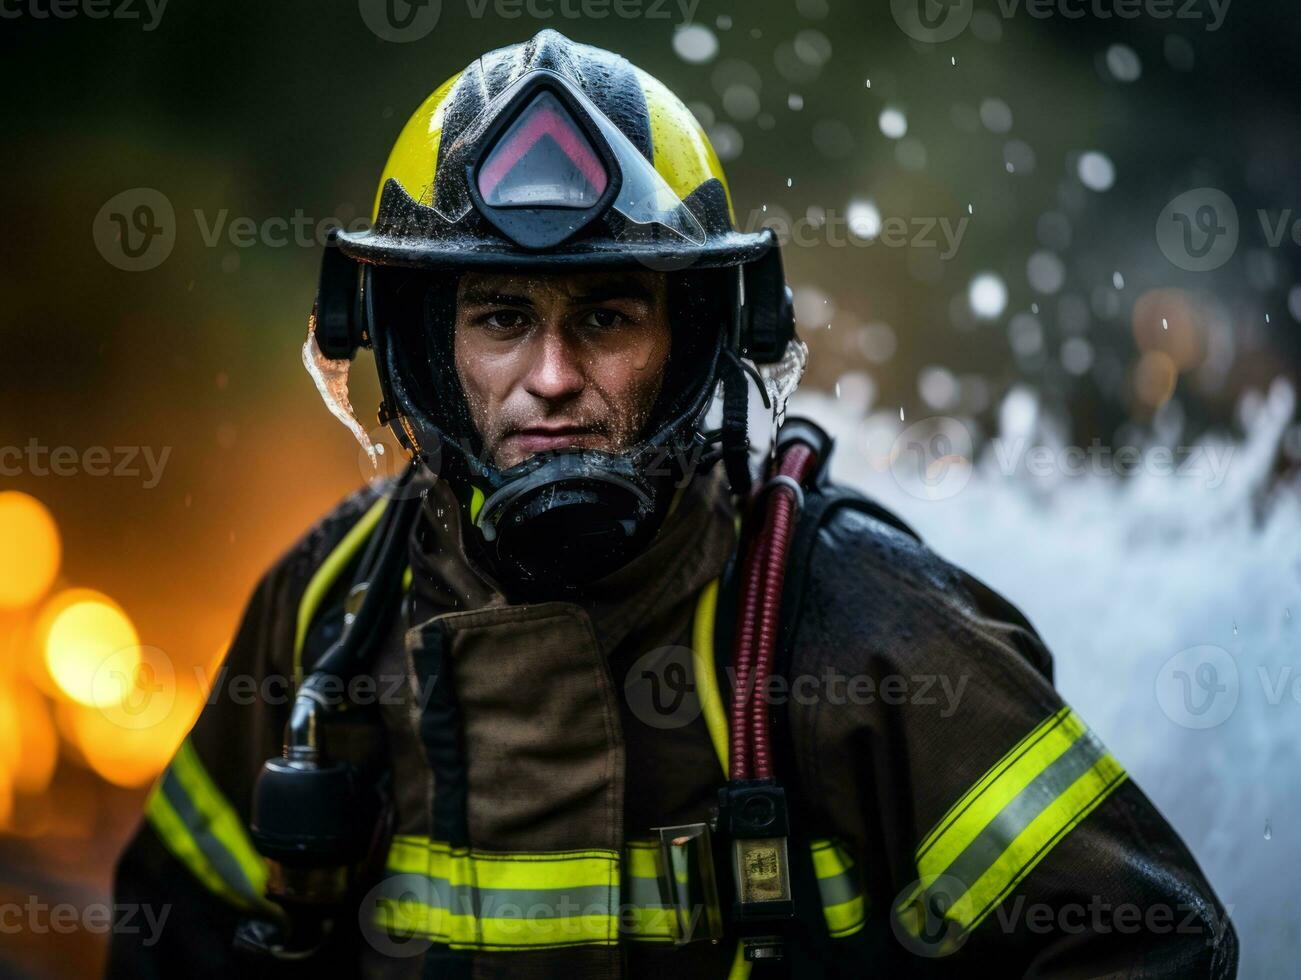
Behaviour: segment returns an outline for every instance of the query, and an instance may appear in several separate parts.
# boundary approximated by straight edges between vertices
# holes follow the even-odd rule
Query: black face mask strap
[[[748,412],[748,378],[740,359],[732,351],[728,351],[723,378],[724,396],[723,400],[722,455],[725,470],[733,493],[742,497],[748,497],[751,487],[751,476],[749,467]]]

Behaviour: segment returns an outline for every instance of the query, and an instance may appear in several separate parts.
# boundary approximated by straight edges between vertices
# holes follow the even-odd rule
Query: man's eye
[[[526,320],[525,315],[517,311],[501,310],[492,313],[485,317],[483,322],[492,329],[504,331],[516,330],[524,326]]]
[[[584,325],[602,328],[609,328],[622,324],[625,318],[617,311],[606,309],[597,309],[588,313],[583,320]]]

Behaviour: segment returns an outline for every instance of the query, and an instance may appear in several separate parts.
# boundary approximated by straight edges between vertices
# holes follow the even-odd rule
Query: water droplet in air
[[[866,88],[870,89],[871,87],[871,82],[870,78],[866,79],[865,86],[866,84]]]
[[[899,412],[900,421],[904,421],[905,417],[904,409],[901,405]]]
[[[974,214],[973,206],[970,202],[968,205],[968,211],[969,215]]]
[[[787,176],[786,181],[786,186],[789,188],[793,186],[793,178]]]
[[[1039,313],[1039,304],[1036,302],[1031,304],[1031,311],[1034,315]]]
[[[1272,840],[1272,830],[1270,822],[1267,817],[1267,819],[1265,823],[1263,835],[1265,840]]]
[[[956,67],[956,56],[955,56],[951,58],[951,64]]]
[[[1266,313],[1265,316],[1265,321],[1267,324],[1270,323],[1270,314]]]
[[[1235,620],[1233,623],[1233,635],[1236,636],[1239,634],[1239,631]]]
[[[1125,282],[1123,275],[1118,271],[1113,273],[1113,287],[1118,290],[1124,288]]]
[[[1163,330],[1168,330],[1168,318],[1162,318],[1162,322]]]
[[[841,396],[841,389],[840,382],[835,382],[835,397],[839,399]]]

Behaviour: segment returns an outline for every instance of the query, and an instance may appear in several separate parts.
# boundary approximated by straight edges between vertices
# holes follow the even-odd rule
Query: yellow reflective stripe
[[[479,852],[473,856],[476,862],[474,883],[478,888],[501,889],[538,889],[597,887],[610,888],[617,887],[618,857],[613,851],[531,854],[499,854]],[[450,856],[446,865],[434,864],[434,874],[441,866],[451,867],[457,858]]]
[[[227,801],[207,773],[199,759],[191,741],[187,738],[181,745],[171,765],[178,779],[200,811],[209,818],[209,828],[216,838],[223,843],[260,894],[265,886],[267,875],[266,862],[255,849],[238,814]]]
[[[627,843],[626,850],[626,857],[627,861],[626,870],[629,876],[637,878],[643,878],[658,881],[658,871],[656,858],[659,845],[654,841],[635,841]]]
[[[625,846],[624,881],[620,904],[621,913],[621,928],[625,936],[636,941],[653,942],[672,941],[676,935],[673,909],[660,903],[657,855],[659,851],[659,842],[653,841],[628,841]]]
[[[268,872],[266,862],[254,848],[237,813],[224,797],[204,768],[188,737],[152,791],[146,806],[146,814],[166,846],[210,891],[243,907],[271,908],[264,895]]]
[[[675,911],[668,907],[654,907],[625,905],[622,911],[621,929],[626,938],[639,942],[673,942],[676,936]]]
[[[733,963],[728,976],[728,980],[749,980],[751,969],[751,963],[744,958],[744,942],[738,941]]]
[[[1127,778],[1124,769],[1073,711],[1065,707],[1041,723],[994,766],[924,840],[916,855],[920,881],[896,909],[900,920],[910,929],[919,928],[926,917],[923,907],[927,889],[942,890],[948,903],[943,915],[965,932],[975,928],[1069,831],[1102,803]]]
[[[297,618],[293,657],[293,669],[295,685],[300,685],[302,681],[301,655],[312,620],[330,588],[363,544],[378,522],[388,502],[387,498],[380,497],[344,536],[318,568],[310,580],[300,601]]]
[[[818,879],[829,879],[840,875],[853,868],[854,864],[851,858],[832,841],[825,839],[815,839],[810,843],[815,874]]]
[[[858,931],[864,926],[866,907],[855,863],[847,852],[834,841],[825,839],[813,839],[810,844],[815,875],[818,881],[824,914],[830,934],[834,937],[843,937]]]
[[[724,709],[717,681],[713,640],[719,579],[715,578],[701,590],[693,622],[693,669],[703,716],[725,778],[728,774],[729,756],[728,717]]]
[[[538,852],[495,852],[459,847],[419,837],[398,836],[391,843],[387,864],[390,877],[383,882],[376,922],[397,933],[416,934],[460,948],[522,949],[617,942],[618,922],[615,914],[619,888],[619,862],[616,852],[602,849]]]
[[[1064,708],[1034,729],[1031,737],[1024,739],[989,771],[963,799],[960,807],[953,810],[917,849],[918,869],[924,874],[942,872],[961,853],[1004,807],[1050,764],[1072,745],[1086,728],[1070,708]]]
[[[1021,757],[1027,746],[1031,746],[1049,730],[1058,724],[1072,710],[1065,706],[1047,718],[1028,733],[997,763],[957,801],[918,845],[918,853],[923,853],[962,816],[990,785],[997,780],[1006,769]]]
[[[483,492],[479,487],[472,485],[471,488],[472,493],[470,504],[470,518],[472,523],[477,523],[479,514],[485,501],[485,497]]]
[[[403,574],[401,585],[401,590],[405,592],[410,590],[413,580],[413,572],[412,567],[408,565]]]
[[[161,783],[157,783],[150,791],[145,808],[145,816],[169,851],[210,891],[237,905],[244,905],[243,897],[226,885],[225,881],[208,860],[189,833],[180,817],[161,791]]]
[[[498,950],[521,950],[589,945],[614,945],[617,941],[617,922],[612,915],[580,915],[555,919],[532,918],[526,913],[498,918],[491,918],[452,913],[442,908],[408,900],[379,897],[374,921],[394,935],[417,936],[446,944],[455,949]]]
[[[532,890],[596,886],[609,887],[617,871],[617,856],[614,851],[599,849],[538,852],[498,852],[459,847],[419,837],[402,836],[393,838],[386,866],[392,871],[421,873],[444,880],[454,886],[473,886],[488,889],[517,889]]]
[[[401,873],[423,873],[427,867],[427,850],[431,843],[421,838],[399,836],[395,836],[391,842],[387,857],[386,865],[389,871]]]
[[[634,69],[644,94],[650,121],[653,162],[655,169],[679,198],[684,200],[708,179],[717,178],[723,186],[730,216],[735,224],[730,192],[724,172],[715,151],[694,115],[663,83],[640,69]]]
[[[434,187],[445,107],[452,89],[463,73],[458,73],[446,81],[421,104],[405,125],[393,147],[381,177],[374,204],[373,219],[377,219],[383,189],[389,178],[395,178],[412,199],[425,206],[432,206]]]
[[[834,905],[824,905],[823,909],[829,933],[833,938],[843,938],[859,931],[865,926],[865,903],[861,894],[847,901]]]
[[[974,928],[1047,854],[1055,844],[1102,803],[1127,775],[1115,758],[1108,754],[1081,776],[1019,835],[992,866],[974,883],[947,914],[966,928]]]

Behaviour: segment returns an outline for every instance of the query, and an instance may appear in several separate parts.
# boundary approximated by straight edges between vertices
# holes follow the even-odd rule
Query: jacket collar
[[[698,474],[676,494],[668,517],[645,549],[622,568],[588,586],[573,602],[586,610],[604,650],[611,651],[641,622],[693,595],[721,573],[736,545],[735,510],[721,466]],[[520,605],[509,600],[500,585],[485,568],[473,534],[463,527],[464,516],[447,481],[435,479],[423,505],[411,543],[412,591],[417,607],[413,622],[449,612]]]

